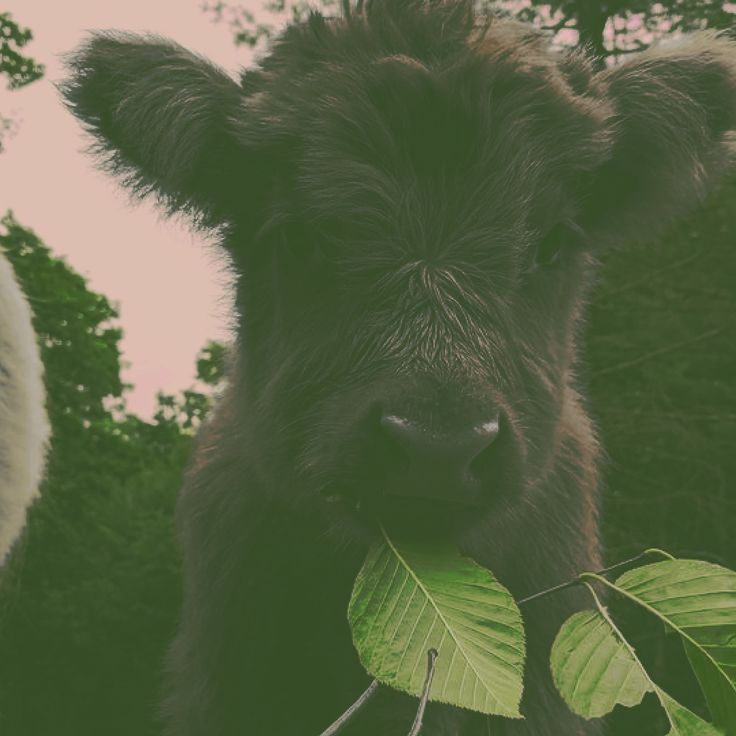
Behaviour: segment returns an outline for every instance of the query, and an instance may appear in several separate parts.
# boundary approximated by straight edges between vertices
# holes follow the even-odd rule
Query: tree
[[[704,28],[731,29],[736,23],[736,6],[730,2],[715,0],[556,0],[545,2],[541,0],[482,0],[482,4],[498,13],[532,23],[552,33],[561,45],[579,45],[587,47],[600,59],[619,56],[646,48],[652,41],[664,35]],[[227,22],[233,30],[235,43],[258,48],[271,39],[279,26],[287,19],[303,19],[310,5],[303,0],[264,0],[262,18],[240,5],[219,1],[205,3],[204,8],[214,20]],[[347,15],[360,10],[365,0],[321,0],[319,7],[330,13]]]
[[[153,734],[158,732],[156,707],[162,658],[173,628],[179,596],[173,521],[175,500],[194,431],[212,405],[212,395],[223,375],[225,347],[210,342],[197,359],[198,385],[176,395],[161,395],[154,421],[148,424],[126,410],[126,385],[121,381],[118,312],[62,259],[56,258],[37,236],[8,213],[0,219],[0,247],[11,263],[32,307],[45,370],[48,411],[53,430],[52,445],[41,500],[31,509],[25,538],[0,575],[0,732],[54,734],[61,736]],[[18,89],[42,77],[44,67],[18,51],[32,39],[31,32],[16,25],[7,13],[0,14],[0,70],[10,89]],[[0,115],[0,139],[13,123]]]
[[[162,659],[174,622],[179,600],[177,556],[174,545],[174,505],[191,442],[191,428],[203,418],[212,400],[209,394],[222,375],[223,347],[210,343],[199,357],[199,373],[205,389],[171,397],[172,415],[163,417],[163,405],[151,424],[125,411],[125,384],[120,380],[120,331],[116,311],[104,296],[91,291],[83,278],[49,250],[36,235],[8,214],[0,222],[0,246],[11,262],[35,313],[34,325],[41,345],[53,438],[47,476],[40,499],[31,510],[26,537],[3,571],[0,589],[0,732],[90,736],[101,733],[116,736],[156,733],[156,705]]]
[[[153,419],[159,424],[172,423],[186,432],[193,432],[205,418],[214,403],[214,396],[224,379],[227,349],[223,344],[211,340],[200,352],[196,362],[196,380],[211,390],[207,394],[192,388],[182,391],[180,395],[158,393],[158,408]]]
[[[105,397],[121,397],[124,388],[119,375],[119,342],[122,332],[114,323],[118,315],[106,298],[87,289],[85,280],[68,266],[64,260],[53,257],[50,251],[32,231],[21,226],[9,212],[0,221],[3,230],[0,243],[11,262],[31,304],[34,315],[34,323],[41,346],[42,357],[46,370],[50,419],[55,427],[62,428],[65,436],[82,428],[104,426],[110,415],[102,404]]]
[[[44,72],[44,67],[33,59],[22,55],[19,50],[32,40],[32,33],[29,29],[18,26],[11,18],[10,13],[0,13],[0,75],[7,76],[7,85],[9,89],[17,89],[41,78]],[[0,151],[2,151],[2,140],[4,136],[13,130],[13,120],[0,115]]]
[[[32,32],[28,28],[23,28],[13,21],[9,13],[0,13],[0,74],[6,75],[8,79],[8,88],[17,89],[41,78],[44,72],[44,66],[33,59],[22,55],[19,50],[27,45],[33,38]]]
[[[642,50],[664,35],[706,28],[730,29],[736,22],[736,8],[729,2],[714,0],[665,0],[657,2],[650,0],[554,0],[548,3],[537,0],[524,0],[524,8],[513,9],[518,3],[507,0],[500,3],[511,10],[518,19],[532,22],[555,33],[563,44],[577,43],[590,49],[597,58],[615,57]]]

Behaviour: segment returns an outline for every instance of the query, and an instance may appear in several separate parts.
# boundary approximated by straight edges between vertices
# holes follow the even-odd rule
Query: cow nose
[[[426,423],[409,417],[385,412],[380,421],[382,432],[395,461],[388,470],[386,494],[390,496],[410,496],[463,503],[472,503],[477,500],[480,480],[473,471],[473,462],[489,449],[499,435],[499,416],[469,423],[465,426],[448,431],[435,430]]]

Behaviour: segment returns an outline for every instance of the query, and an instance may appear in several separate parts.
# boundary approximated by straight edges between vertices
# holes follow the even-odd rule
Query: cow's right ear
[[[612,122],[613,144],[608,160],[595,171],[581,193],[584,204],[580,223],[593,241],[603,244],[648,239],[676,218],[686,213],[702,199],[736,159],[736,42],[723,34],[701,32],[676,42],[653,48],[620,65],[600,73],[592,80],[599,93],[615,110]]]
[[[97,140],[95,151],[102,156],[104,166],[122,178],[124,184],[140,196],[154,194],[169,212],[188,210],[203,224],[219,224],[247,204],[244,194],[245,177],[254,173],[249,168],[249,152],[236,140],[234,124],[242,113],[243,97],[241,87],[223,71],[175,43],[155,37],[110,33],[97,33],[66,59],[70,77],[60,87],[68,106]]]

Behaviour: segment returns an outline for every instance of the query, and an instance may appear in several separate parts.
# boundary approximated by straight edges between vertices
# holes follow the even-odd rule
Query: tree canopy
[[[482,5],[496,13],[530,22],[554,34],[559,44],[587,46],[598,58],[616,57],[646,48],[654,40],[665,35],[705,28],[732,29],[736,23],[736,3],[717,0],[556,0],[545,2],[541,0],[482,0]],[[303,0],[263,0],[261,13],[257,13],[238,3],[210,0],[203,7],[213,20],[229,23],[236,43],[258,48],[267,43],[286,19],[300,19],[305,17],[311,4]],[[359,12],[366,0],[322,0],[316,5],[331,14]]]
[[[44,66],[33,59],[22,54],[19,50],[26,46],[32,40],[33,35],[30,29],[21,27],[14,21],[9,13],[0,13],[0,73],[7,77],[9,89],[17,89],[41,78],[44,72]]]
[[[33,39],[31,29],[23,28],[13,21],[9,13],[0,13],[0,76],[6,76],[8,89],[17,89],[33,82],[41,78],[44,72],[44,66],[33,59],[20,53],[20,49]],[[4,136],[13,130],[13,120],[0,114],[0,153],[3,149],[2,140]]]
[[[53,438],[47,473],[40,499],[30,511],[27,533],[2,574],[0,593],[0,730],[4,733],[100,733],[123,736],[153,728],[161,659],[174,623],[179,594],[173,523],[175,500],[194,430],[213,402],[210,394],[222,376],[225,348],[212,342],[199,354],[198,371],[206,392],[190,389],[178,395],[162,395],[153,423],[126,412],[125,386],[120,377],[120,331],[117,310],[62,259],[56,258],[35,233],[22,225],[9,213],[0,220],[0,247],[11,262],[32,307],[44,365]]]

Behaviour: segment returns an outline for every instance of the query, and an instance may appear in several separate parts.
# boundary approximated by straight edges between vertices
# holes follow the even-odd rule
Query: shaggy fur
[[[44,467],[45,453],[49,430],[45,409],[45,395],[42,366],[31,320],[31,311],[16,281],[10,264],[0,250],[0,565],[4,560],[25,524],[26,509],[37,494]]]
[[[178,525],[184,557],[185,599],[179,631],[170,653],[165,714],[171,736],[315,735],[346,707],[368,682],[352,647],[345,612],[352,582],[376,530],[376,516],[408,533],[448,533],[463,552],[492,569],[516,596],[525,596],[601,564],[597,532],[599,448],[576,379],[577,340],[598,247],[650,236],[705,195],[731,160],[736,124],[736,50],[732,41],[707,32],[597,74],[582,54],[553,52],[538,32],[518,24],[474,16],[470,0],[372,0],[352,19],[327,19],[317,13],[284,33],[258,68],[246,71],[239,82],[169,41],[111,33],[96,35],[72,57],[66,100],[95,137],[105,164],[140,195],[155,194],[169,211],[190,211],[201,224],[218,227],[237,274],[239,332],[228,393],[203,431],[179,502]],[[525,606],[529,655],[522,721],[503,721],[431,703],[423,733],[429,736],[594,736],[603,726],[572,717],[553,691],[547,664],[550,640],[566,616],[589,602],[578,590]],[[471,463],[465,478],[440,484],[444,500],[426,498],[432,472],[401,473],[407,458],[381,428],[385,416],[402,416],[450,449],[463,429],[499,419],[500,433]],[[406,732],[416,701],[385,690],[345,733],[396,736]]]

